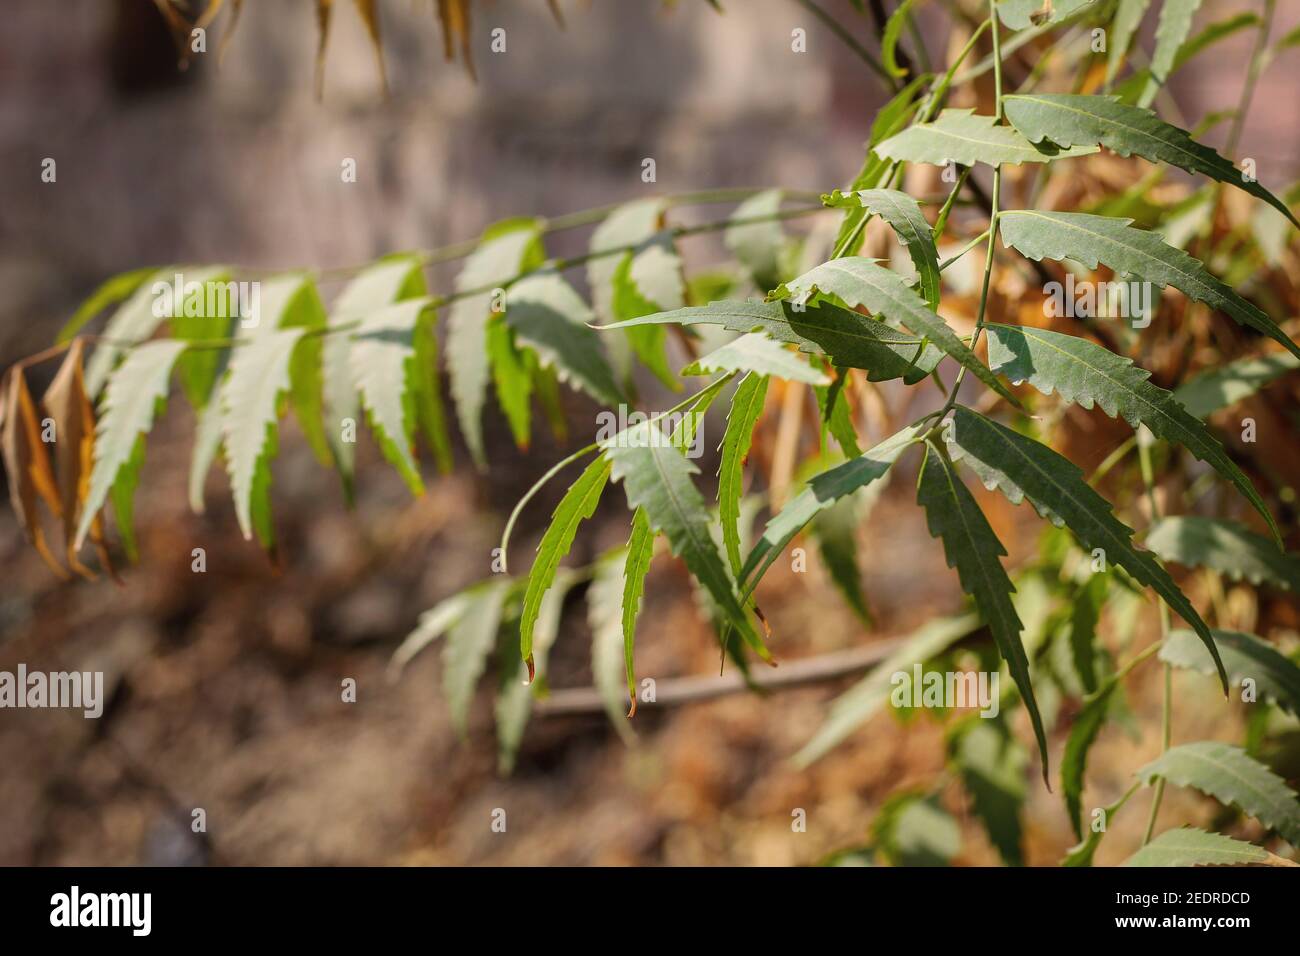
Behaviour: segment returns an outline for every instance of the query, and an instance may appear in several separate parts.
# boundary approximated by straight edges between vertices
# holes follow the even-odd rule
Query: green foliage
[[[1164,832],[1125,861],[1122,865],[1140,867],[1174,867],[1232,865],[1288,865],[1283,861],[1257,846],[1219,834],[1190,827],[1185,827]]]
[[[1198,516],[1184,515],[1164,518],[1151,528],[1146,539],[1146,546],[1164,560],[1188,566],[1210,568],[1238,580],[1245,579],[1254,584],[1267,584],[1300,593],[1300,559],[1282,551],[1270,540],[1233,523]]]
[[[996,125],[996,117],[976,114],[970,109],[948,109],[941,112],[935,121],[912,126],[874,147],[875,153],[894,161],[943,165],[951,161],[966,167],[981,163],[994,166],[1049,162],[1057,158],[1086,155],[1098,151],[1096,146],[1077,147],[1060,149],[1049,143],[1035,145],[1011,127]]]
[[[889,189],[869,189],[841,195],[838,189],[825,199],[827,205],[850,208],[855,201],[863,208],[882,217],[891,227],[907,249],[917,271],[921,294],[931,312],[937,311],[940,295],[940,280],[939,263],[933,234],[915,199],[900,191]]]
[[[1300,714],[1300,666],[1257,636],[1240,632],[1215,629],[1213,633],[1231,682],[1236,687],[1248,679],[1254,682],[1254,688],[1259,695],[1292,714]],[[1210,675],[1214,674],[1214,664],[1195,635],[1186,630],[1176,630],[1171,633],[1160,647],[1159,658],[1172,665]]]

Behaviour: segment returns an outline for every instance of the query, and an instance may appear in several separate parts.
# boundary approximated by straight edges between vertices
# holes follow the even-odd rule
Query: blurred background
[[[512,777],[497,776],[490,699],[481,695],[463,744],[448,722],[436,652],[419,656],[396,683],[384,675],[391,653],[425,608],[486,575],[509,507],[566,450],[539,429],[527,455],[516,452],[493,401],[487,410],[491,471],[477,476],[458,446],[459,468],[416,501],[363,438],[356,510],[347,510],[334,475],[316,465],[294,425],[285,425],[271,493],[282,552],[275,564],[239,534],[221,469],[210,476],[206,514],[192,514],[185,500],[194,415],[177,399],[151,436],[137,504],[142,560],[122,581],[60,583],[28,548],[9,508],[0,511],[0,669],[104,669],[111,702],[99,722],[59,711],[0,711],[0,864],[808,864],[860,842],[890,794],[943,772],[943,728],[928,720],[876,719],[807,771],[789,763],[852,677],[764,697],[745,694],[637,715],[629,747],[601,715],[533,718]],[[219,70],[209,54],[180,72],[169,32],[152,0],[10,0],[0,45],[0,366],[47,347],[78,303],[110,274],[177,261],[325,270],[474,237],[504,216],[557,214],[662,192],[771,185],[823,193],[852,180],[881,91],[859,60],[795,0],[733,0],[721,17],[702,1],[562,2],[563,30],[541,0],[502,0],[474,7],[475,83],[460,63],[446,63],[432,3],[380,0],[390,96],[383,97],[368,37],[351,4],[336,3],[321,101],[312,90],[317,27],[311,2],[249,2]],[[863,533],[863,579],[878,626],[868,633],[839,602],[823,570],[795,576],[779,562],[762,589],[779,658],[800,658],[898,635],[963,606],[960,591],[914,505],[910,479],[891,484]],[[717,673],[717,645],[679,566],[661,559],[652,570],[638,636],[638,673],[659,678]],[[1266,74],[1241,142],[1265,182],[1292,182],[1300,170],[1296,57]],[[1235,103],[1251,38],[1243,33],[1177,76],[1172,92],[1193,119]],[[1059,800],[1034,779],[1027,790],[1026,861],[1053,864],[1074,840]],[[548,678],[554,688],[589,686],[588,633],[581,608],[566,614]],[[1108,732],[1091,759],[1102,789],[1112,765],[1115,788],[1159,747],[1156,737]],[[582,562],[627,539],[622,494],[611,494],[573,549]],[[993,496],[981,499],[1015,560],[1033,549],[1040,525]],[[562,488],[549,488],[526,512],[514,559],[530,552]],[[995,863],[996,855],[955,796],[950,807],[967,831],[958,863]],[[1179,730],[1205,737],[1232,733],[1221,712],[1187,707]],[[946,22],[922,9],[923,35],[936,61],[950,53]],[[721,243],[711,236],[683,244],[689,270],[723,259]],[[1207,821],[1206,803],[1171,790],[1168,819]],[[877,42],[848,2],[826,2],[873,49]],[[550,254],[582,252],[585,234],[548,236]],[[1152,728],[1158,695],[1137,695],[1135,719]],[[589,424],[595,408],[566,392],[572,419]],[[1300,7],[1281,4],[1276,35],[1300,23]],[[1105,843],[1098,860],[1110,863],[1133,848],[1121,838]],[[455,266],[430,269],[431,289],[448,290]],[[342,678],[358,680],[358,703],[339,705]],[[1207,2],[1207,21],[1250,5]],[[808,54],[791,55],[793,28],[807,29]],[[488,32],[507,30],[507,53],[490,53]],[[207,573],[191,573],[191,548],[207,549]],[[641,182],[641,158],[656,158],[657,184]],[[57,183],[40,182],[42,158],[57,159]],[[357,160],[357,183],[340,183],[342,158]],[[191,809],[205,808],[207,833],[190,832]],[[508,811],[507,835],[489,829],[496,807]],[[793,809],[807,811],[807,833],[791,832]],[[54,368],[41,367],[30,379],[40,389]],[[1180,674],[1196,694],[1209,682]]]

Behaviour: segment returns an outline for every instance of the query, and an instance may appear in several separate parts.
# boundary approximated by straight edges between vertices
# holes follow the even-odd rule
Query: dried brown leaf
[[[43,499],[56,516],[61,512],[60,501],[46,447],[42,440],[34,402],[28,389],[22,367],[11,368],[4,384],[4,403],[6,407],[3,432],[0,436],[0,449],[9,479],[11,503],[29,540],[49,566],[63,579],[68,577],[66,570],[60,566],[47,547],[40,519],[36,509],[37,498]]]

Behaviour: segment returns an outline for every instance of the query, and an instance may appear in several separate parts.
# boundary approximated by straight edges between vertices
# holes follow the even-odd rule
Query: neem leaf
[[[1165,517],[1152,526],[1146,539],[1145,545],[1164,560],[1188,566],[1206,567],[1227,575],[1236,580],[1244,578],[1254,584],[1266,583],[1300,593],[1300,558],[1282,551],[1269,539],[1249,531],[1237,524],[1199,516],[1181,515]]]
[[[1256,358],[1246,358],[1210,369],[1186,382],[1174,391],[1173,396],[1192,416],[1203,420],[1213,413],[1253,394],[1288,372],[1300,368],[1300,359],[1291,354],[1276,353]]]
[[[1259,847],[1227,836],[1190,827],[1184,827],[1164,832],[1123,862],[1122,866],[1149,867],[1176,867],[1230,865],[1258,865],[1293,866],[1297,865],[1278,857]]]
[[[1011,126],[997,125],[995,117],[975,114],[969,109],[946,109],[932,122],[913,125],[872,148],[878,155],[897,161],[943,165],[953,162],[963,166],[972,166],[979,162],[994,166],[1030,162],[1050,162],[1056,159],[1088,155],[1098,151],[1096,146],[1061,149],[1051,144],[1034,145]]]
[[[743,335],[723,345],[684,368],[681,374],[690,376],[709,375],[719,372],[748,372],[816,385],[828,385],[831,379],[761,332]]]
[[[741,379],[732,396],[722,447],[718,488],[719,515],[724,543],[733,574],[739,576],[741,567],[739,518],[743,486],[743,464],[748,455],[754,427],[763,409],[769,380],[765,375],[750,373]]]
[[[1258,693],[1272,700],[1282,709],[1293,714],[1300,714],[1300,666],[1263,640],[1251,634],[1215,629],[1213,633],[1232,684],[1237,685],[1248,679],[1253,681]],[[1214,675],[1214,665],[1203,646],[1191,631],[1177,630],[1171,633],[1161,646],[1159,658],[1172,665],[1210,675]]]
[[[894,231],[907,250],[917,271],[921,293],[931,311],[937,311],[940,297],[940,280],[939,263],[933,233],[916,200],[907,194],[894,189],[867,189],[843,195],[837,190],[824,200],[830,206],[850,205],[856,199],[863,208],[882,217]]]

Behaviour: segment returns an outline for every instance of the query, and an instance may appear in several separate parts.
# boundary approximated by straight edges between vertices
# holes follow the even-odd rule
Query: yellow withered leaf
[[[374,49],[384,96],[388,96],[388,90],[378,10],[377,0],[354,0],[358,12],[365,25]]]
[[[323,98],[324,64],[332,10],[332,0],[317,0],[316,4],[318,28],[318,43],[316,59],[315,92],[318,100]]]
[[[84,340],[76,339],[72,343],[58,372],[43,396],[42,403],[54,427],[54,469],[64,531],[65,554],[69,567],[82,576],[94,579],[94,573],[79,561],[74,543],[78,518],[88,490],[93,458],[95,422],[93,409],[86,391],[84,377]]]
[[[9,369],[3,388],[5,409],[3,431],[0,435],[0,449],[9,479],[11,503],[29,540],[49,566],[62,578],[68,578],[67,572],[55,559],[47,547],[36,504],[38,497],[45,501],[56,516],[61,515],[61,505],[45,444],[41,439],[41,427],[21,365]]]
[[[438,0],[438,12],[443,32],[445,58],[449,61],[454,59],[455,42],[459,41],[466,68],[472,78],[476,79],[472,56],[471,35],[471,17],[470,0]]]

